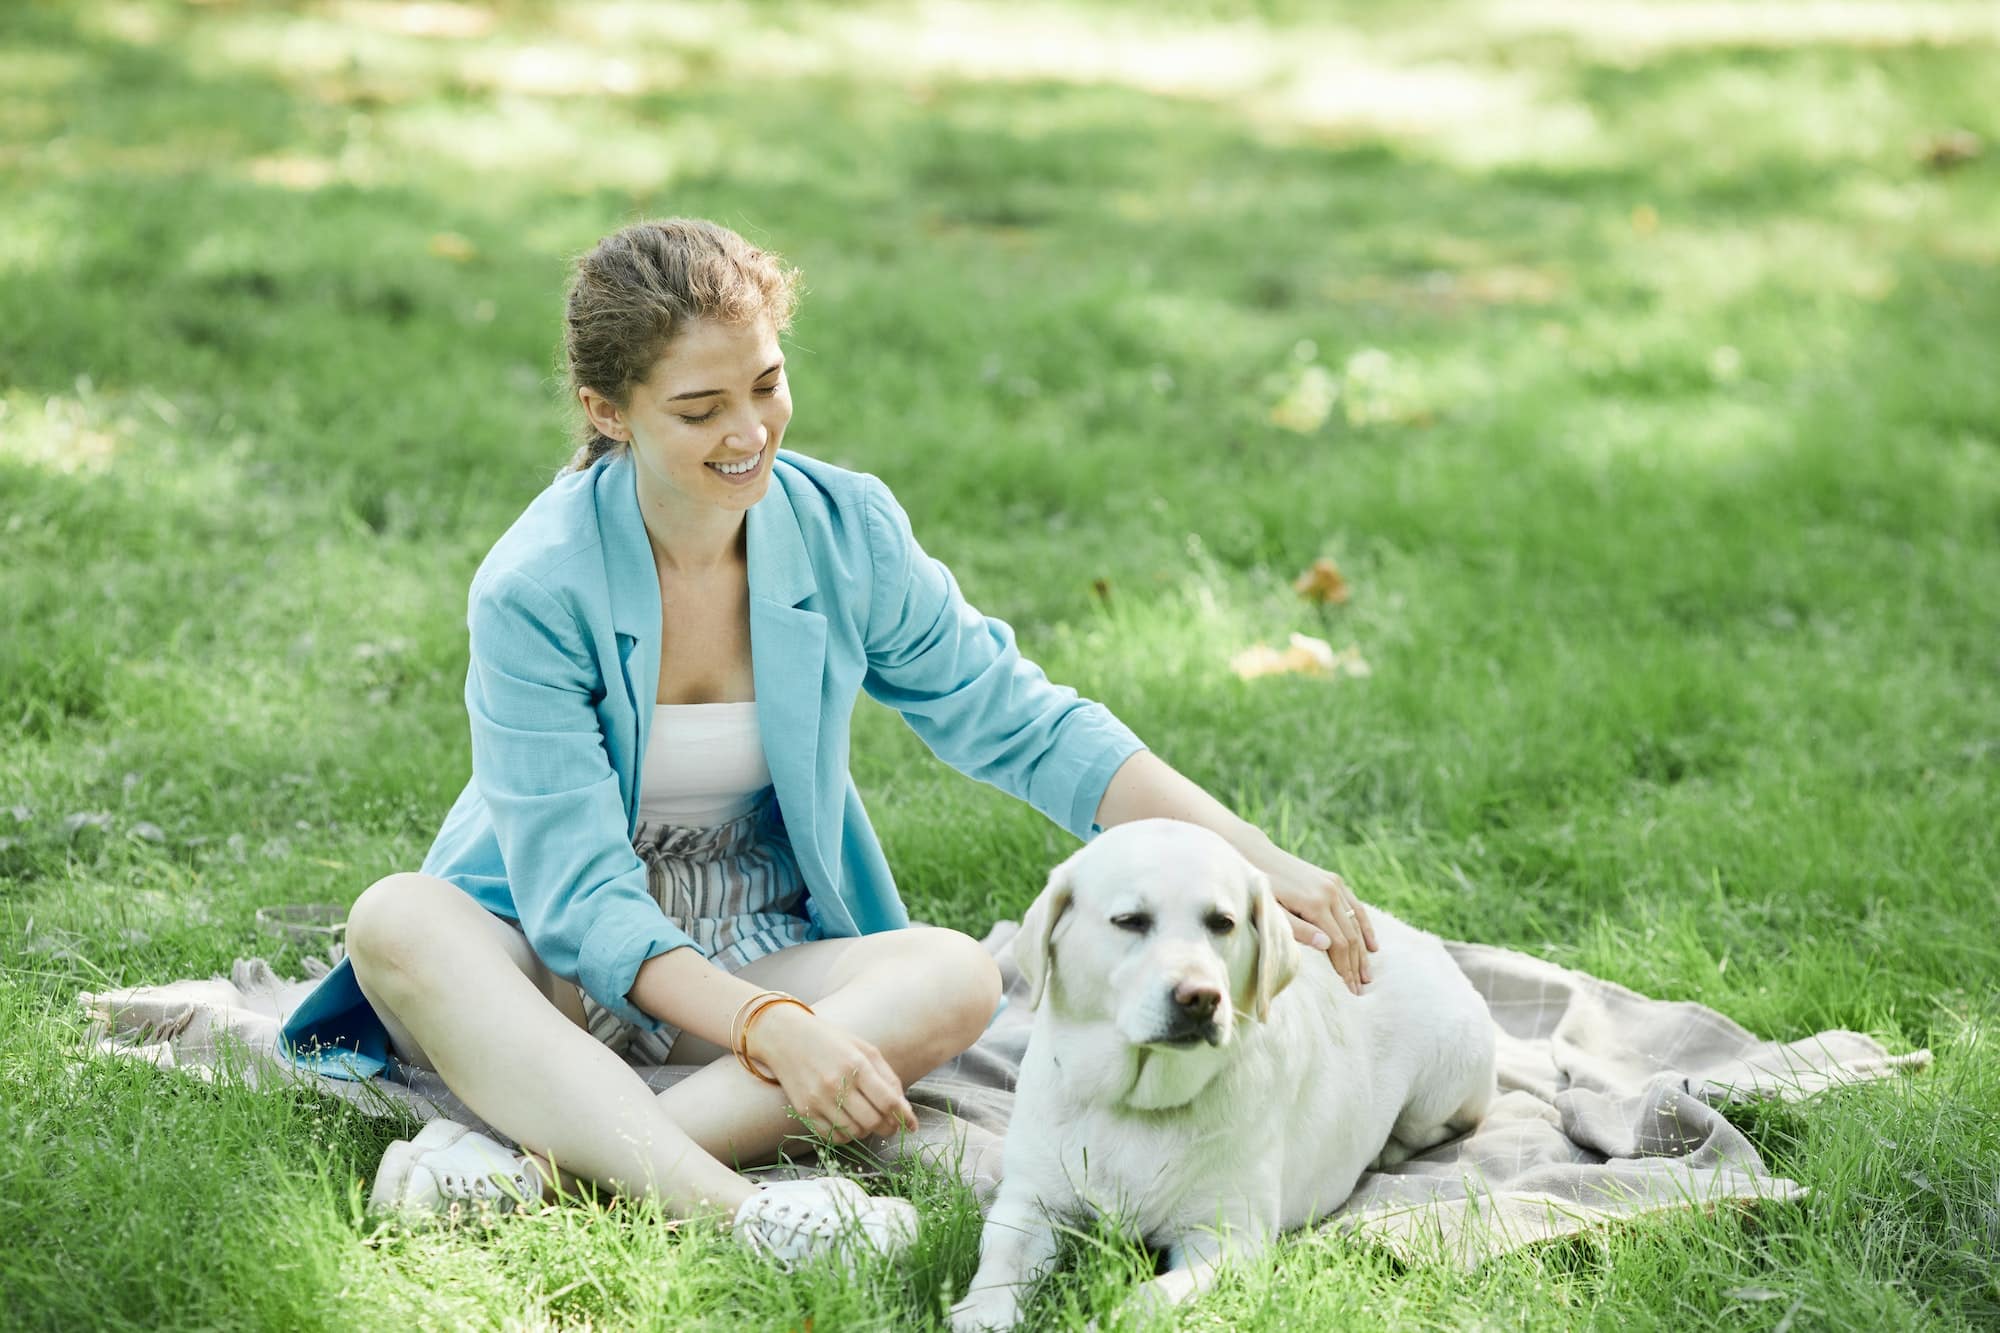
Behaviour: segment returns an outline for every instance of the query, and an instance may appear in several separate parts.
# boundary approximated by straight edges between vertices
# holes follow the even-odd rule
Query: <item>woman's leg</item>
[[[400,1052],[429,1067],[481,1118],[570,1173],[625,1193],[653,1193],[680,1215],[718,1207],[730,1216],[755,1188],[701,1147],[626,1063],[584,1030],[574,988],[549,974],[513,929],[452,884],[425,875],[392,875],[364,892],[349,914],[347,945],[361,989],[388,1027]]]
[[[811,1003],[819,1016],[876,1045],[905,1086],[964,1051],[980,1036],[992,1017],[1001,991],[998,968],[980,944],[958,932],[922,926],[853,938],[816,941],[780,951],[745,966],[737,975],[760,986],[785,990]],[[685,1032],[672,1049],[674,1063],[701,1063],[707,1066],[659,1095],[661,1108],[697,1143],[720,1160],[746,1166],[772,1159],[787,1138],[804,1133],[781,1090],[744,1072],[732,1054]]]

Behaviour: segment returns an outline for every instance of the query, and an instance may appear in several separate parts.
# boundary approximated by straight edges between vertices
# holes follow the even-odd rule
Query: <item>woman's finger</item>
[[[1354,954],[1347,935],[1336,923],[1337,912],[1321,905],[1317,910],[1317,919],[1291,914],[1295,941],[1303,945],[1325,953],[1349,990],[1359,993],[1358,966],[1352,961]]]
[[[1367,951],[1366,934],[1362,927],[1358,910],[1343,890],[1343,894],[1336,902],[1334,911],[1341,931],[1341,944],[1351,960],[1351,970],[1343,969],[1344,974],[1357,984],[1367,981],[1366,955]]]
[[[856,1067],[844,1080],[839,1102],[840,1110],[859,1137],[873,1137],[887,1132],[892,1122],[881,1097],[873,1092],[864,1065]]]
[[[1366,908],[1343,883],[1345,915],[1357,932],[1357,954],[1361,981],[1365,984],[1371,979],[1368,954],[1378,947]]]
[[[1295,941],[1300,944],[1313,949],[1323,951],[1330,947],[1332,941],[1323,929],[1300,915],[1287,910],[1287,915],[1290,921]]]
[[[884,1060],[878,1054],[865,1068],[859,1081],[862,1089],[868,1096],[871,1103],[881,1111],[883,1120],[879,1133],[891,1133],[898,1128],[915,1130],[914,1113],[899,1082]]]
[[[1322,909],[1322,927],[1331,938],[1327,950],[1330,960],[1345,984],[1355,993],[1359,993],[1362,977],[1361,958],[1362,952],[1360,932],[1336,903]]]
[[[1353,911],[1355,920],[1360,929],[1365,948],[1369,951],[1376,951],[1379,947],[1367,908],[1353,892],[1350,886],[1341,879],[1340,886],[1346,905]]]
[[[826,1137],[834,1143],[844,1144],[861,1136],[860,1129],[847,1114],[843,1106],[827,1106],[814,1118],[822,1127]]]

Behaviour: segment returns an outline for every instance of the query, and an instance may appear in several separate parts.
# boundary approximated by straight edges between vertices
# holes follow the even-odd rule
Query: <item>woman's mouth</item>
[[[704,465],[731,484],[745,484],[757,474],[761,467],[765,451],[760,451],[758,454],[726,464],[721,464],[711,461]]]

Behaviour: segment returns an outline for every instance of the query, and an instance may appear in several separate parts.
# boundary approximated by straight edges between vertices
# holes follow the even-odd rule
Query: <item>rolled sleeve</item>
[[[604,685],[573,618],[535,581],[511,571],[474,590],[469,613],[472,660],[465,694],[471,727],[473,775],[489,812],[522,930],[538,956],[555,973],[577,983],[610,1012],[651,1032],[663,1026],[625,998],[646,958],[694,942],[670,921],[650,894],[646,867],[631,846],[621,788],[607,753],[594,702]]]
[[[1011,626],[977,611],[964,600],[949,569],[923,552],[900,505],[880,482],[871,478],[866,507],[874,578],[866,634],[868,667],[863,684],[870,696],[897,710],[933,753],[958,770],[1018,797],[1083,840],[1095,833],[1094,813],[1114,772],[1144,744],[1104,706],[1050,681],[1038,666],[1020,655]]]

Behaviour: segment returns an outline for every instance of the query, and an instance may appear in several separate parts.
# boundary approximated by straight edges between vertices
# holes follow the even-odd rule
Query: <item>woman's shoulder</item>
[[[482,591],[522,578],[539,585],[563,582],[580,572],[601,577],[602,559],[580,559],[597,553],[604,543],[598,512],[598,487],[607,480],[607,463],[560,474],[536,496],[488,551],[473,579],[472,592],[475,601]]]
[[[873,474],[782,449],[773,472],[773,483],[781,486],[802,534],[833,543],[857,543],[866,548],[873,540],[869,531],[875,515],[896,504],[885,482]]]
[[[872,474],[781,448],[773,472],[774,481],[784,486],[795,510],[801,507],[834,511],[853,510],[867,503],[874,492],[887,488]]]

